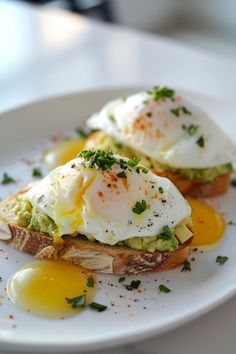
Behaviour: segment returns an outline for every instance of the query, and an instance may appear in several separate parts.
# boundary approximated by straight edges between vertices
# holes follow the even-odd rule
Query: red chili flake
[[[111,180],[116,182],[120,179],[114,174],[110,174],[110,176]]]
[[[27,165],[29,165],[29,166],[34,164],[35,162],[35,160],[29,160],[25,158],[22,158],[21,161]]]
[[[54,136],[52,136],[51,139],[52,142],[54,143],[58,142],[62,140],[62,137],[58,135]]]

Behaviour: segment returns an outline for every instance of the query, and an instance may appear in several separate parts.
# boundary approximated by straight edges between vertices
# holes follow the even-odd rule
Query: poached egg
[[[138,160],[125,158],[101,151],[84,151],[75,159],[55,169],[28,191],[25,196],[31,203],[35,207],[50,217],[55,223],[58,229],[58,236],[75,234],[80,233],[89,238],[111,245],[133,237],[155,236],[161,233],[165,225],[171,229],[191,215],[191,209],[188,203],[170,180],[156,175],[138,164]]]
[[[208,168],[217,166],[232,162],[235,158],[235,148],[229,139],[219,126],[213,121],[209,115],[194,105],[190,100],[171,89],[165,87],[161,89],[158,86],[151,91],[143,91],[128,97],[114,100],[105,105],[99,113],[93,115],[88,121],[89,128],[98,129],[115,138],[120,142],[154,159],[161,164],[175,168]]]

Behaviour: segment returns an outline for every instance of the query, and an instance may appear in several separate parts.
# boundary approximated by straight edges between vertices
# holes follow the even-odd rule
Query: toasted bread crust
[[[173,252],[156,252],[138,251],[127,247],[115,246],[111,246],[87,240],[84,236],[80,235],[75,237],[64,236],[62,245],[57,250],[53,242],[53,237],[43,233],[31,231],[26,228],[8,221],[5,216],[5,211],[9,202],[13,200],[19,195],[25,192],[29,187],[27,187],[0,203],[0,240],[4,240],[12,247],[20,251],[31,254],[39,259],[47,260],[57,258],[71,263],[76,264],[95,272],[108,274],[127,275],[134,275],[147,272],[167,270],[175,268],[184,262],[188,255],[191,239],[181,245],[177,251]]]
[[[230,175],[228,174],[222,175],[217,177],[214,181],[206,183],[196,179],[188,179],[180,174],[176,174],[169,172],[152,171],[159,175],[159,176],[166,177],[171,180],[180,191],[183,195],[188,196],[199,198],[210,198],[219,196],[227,192],[230,182]]]

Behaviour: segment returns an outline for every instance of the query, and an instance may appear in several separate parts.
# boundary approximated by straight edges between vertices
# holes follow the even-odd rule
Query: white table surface
[[[209,94],[233,101],[235,96],[236,62],[190,48],[162,37],[151,35],[101,23],[90,21],[84,18],[57,10],[34,8],[28,5],[7,0],[0,2],[0,112],[49,96],[61,94],[79,90],[109,86],[166,84]],[[123,346],[112,350],[113,354],[153,353],[158,354],[206,354],[236,354],[236,297],[217,309],[187,325],[163,335],[133,345]],[[110,350],[96,352],[100,354],[109,354]]]

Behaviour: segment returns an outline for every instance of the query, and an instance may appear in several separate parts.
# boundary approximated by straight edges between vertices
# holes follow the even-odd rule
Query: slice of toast
[[[0,203],[0,239],[6,242],[12,247],[20,251],[31,254],[41,260],[58,259],[76,264],[95,272],[107,274],[128,275],[134,275],[147,272],[167,270],[175,268],[182,264],[188,256],[189,248],[192,238],[180,245],[179,249],[173,252],[156,252],[140,251],[127,247],[105,245],[99,242],[95,242],[89,241],[84,235],[78,235],[77,237],[63,236],[63,243],[59,248],[55,245],[51,236],[47,234],[35,231],[31,231],[21,225],[13,223],[7,219],[7,211],[10,203],[20,195],[24,194],[31,186],[30,184],[20,191],[6,199]]]
[[[197,179],[189,179],[179,174],[175,174],[170,172],[156,171],[152,171],[161,177],[165,177],[171,180],[172,182],[177,188],[184,196],[190,196],[198,198],[211,198],[219,196],[227,192],[230,182],[230,174],[227,174],[219,176],[212,182],[205,183]]]

